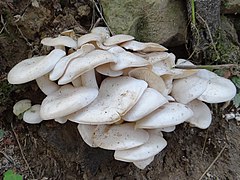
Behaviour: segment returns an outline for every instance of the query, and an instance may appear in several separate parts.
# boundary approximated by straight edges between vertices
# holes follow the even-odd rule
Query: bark
[[[190,45],[190,49],[192,49],[192,56],[194,60],[195,58],[196,63],[202,63],[205,58],[206,60],[209,56],[206,50],[210,48],[215,49],[214,47],[214,43],[213,43],[216,38],[220,25],[221,20],[220,19],[220,9],[221,1],[219,0],[196,0],[194,1],[195,11],[195,17],[196,21],[195,25],[192,19],[192,11],[191,0],[187,0],[187,4],[188,16],[191,23],[191,32]]]

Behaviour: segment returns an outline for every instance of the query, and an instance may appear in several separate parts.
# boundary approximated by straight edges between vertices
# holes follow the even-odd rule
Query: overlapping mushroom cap
[[[68,120],[78,123],[78,130],[84,141],[90,146],[111,150],[115,150],[114,159],[134,163],[138,168],[143,169],[153,161],[155,155],[164,149],[167,143],[163,136],[162,132],[173,132],[177,125],[186,122],[195,127],[206,129],[212,121],[211,112],[206,103],[217,103],[231,100],[236,93],[236,88],[230,80],[220,77],[214,73],[203,69],[183,69],[175,68],[176,65],[195,66],[190,62],[183,59],[178,59],[175,65],[176,58],[174,54],[167,52],[167,48],[155,43],[144,43],[136,41],[133,36],[123,34],[111,36],[106,27],[96,27],[88,34],[77,37],[71,32],[64,32],[61,36],[54,38],[45,38],[40,42],[46,46],[53,46],[54,48],[48,55],[26,59],[15,66],[8,74],[8,82],[14,84],[20,84],[35,80],[46,97],[41,104],[32,106],[30,100],[24,100],[15,104],[13,112],[18,116],[23,113],[23,120],[28,123],[33,124],[52,119],[62,124]]]

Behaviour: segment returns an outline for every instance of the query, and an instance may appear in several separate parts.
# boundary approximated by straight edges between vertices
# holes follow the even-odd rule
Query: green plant
[[[4,130],[2,129],[0,129],[0,139],[2,139],[4,135]]]
[[[4,173],[4,175],[3,180],[23,180],[23,177],[20,175],[16,173],[12,170],[11,169],[7,171]]]

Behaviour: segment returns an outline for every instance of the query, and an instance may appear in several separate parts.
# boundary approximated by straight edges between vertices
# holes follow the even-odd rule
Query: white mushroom
[[[17,116],[18,116],[23,113],[27,110],[31,108],[31,100],[27,99],[23,99],[25,100],[21,100],[16,103],[15,104],[13,107],[13,113]]]
[[[68,119],[65,117],[57,117],[59,118],[56,118],[53,120],[59,123],[62,124],[66,123]]]
[[[92,29],[91,32],[92,33],[100,35],[102,38],[106,39],[110,37],[110,33],[107,27],[96,27]]]
[[[98,97],[88,106],[77,112],[69,116],[69,120],[79,123],[86,124],[111,124],[121,120],[121,116],[125,115],[137,102],[147,87],[147,83],[145,81],[139,80],[129,77],[121,76],[123,77],[111,78],[106,78],[101,84]]]
[[[93,137],[93,141],[95,145],[104,149],[113,150],[123,150],[128,149],[139,146],[147,142],[149,138],[148,132],[142,129],[134,129],[134,124],[132,123],[123,123],[125,124],[113,125],[98,125],[94,132]]]
[[[221,77],[218,77],[210,79],[205,90],[198,98],[200,100],[209,103],[219,103],[229,101],[236,95],[236,88],[234,84],[229,80],[225,78]]]
[[[49,74],[47,74],[45,75],[40,77],[36,79],[37,84],[40,89],[44,94],[48,95],[52,93],[57,91],[60,87],[61,86],[59,86],[54,82],[49,80]]]
[[[59,79],[58,84],[62,85],[70,82],[84,73],[100,65],[111,62],[115,62],[116,60],[116,58],[110,53],[106,51],[102,50],[94,50],[82,57],[79,57],[75,59],[76,60],[70,62],[63,76]]]
[[[55,49],[52,51],[46,56],[35,57],[22,61],[13,67],[8,74],[8,79],[9,83],[14,84],[19,84],[28,82],[40,77],[50,72],[54,67],[57,62],[66,54],[65,51],[57,49]]]
[[[193,116],[185,121],[188,122],[192,125],[192,126],[197,127],[201,129],[205,129],[209,127],[211,123],[212,119],[211,112],[209,108],[206,104],[201,101],[196,99],[188,103],[187,105],[193,112]]]
[[[128,162],[133,162],[138,161],[145,160],[157,154],[165,148],[167,144],[166,140],[162,137],[158,135],[153,134],[149,134],[150,136],[148,141],[144,144],[140,146],[134,148],[123,150],[116,150],[114,154],[114,158],[117,160]]]
[[[125,120],[125,121],[132,122],[136,121],[144,117],[152,112],[164,104],[168,102],[166,98],[157,91],[156,90],[151,88],[147,88],[136,104],[132,107],[130,111],[129,111],[121,118]]]
[[[31,108],[24,112],[23,116],[23,120],[27,123],[32,124],[36,124],[40,123],[43,119],[40,116],[40,109],[41,105],[36,104],[38,105],[33,105]]]
[[[109,47],[104,46],[103,43],[106,39],[110,37],[110,34],[107,28],[105,27],[96,27],[91,30],[91,33],[87,34],[84,35],[79,38],[78,39],[78,47],[80,47],[84,44],[87,43],[91,43],[95,44],[101,49],[109,49]]]
[[[171,70],[175,65],[175,61],[176,57],[173,53],[169,53],[168,57],[167,58],[156,62],[157,63],[152,64],[152,71],[159,76],[161,76],[167,74],[172,74]]]
[[[106,63],[108,64],[99,65],[101,66],[96,67],[96,71],[101,74],[106,76],[113,77],[117,77],[123,74],[123,71],[121,70],[115,71],[111,69],[110,64],[111,63]]]
[[[63,86],[57,91],[47,96],[43,101],[41,107],[41,116],[44,120],[53,119],[66,116],[77,111],[91,103],[97,96],[98,94],[98,90],[94,88],[89,88],[83,87],[75,88],[71,85],[67,85]]]
[[[129,71],[129,76],[139,79],[141,79],[147,82],[149,87],[150,87],[156,90],[161,93],[165,96],[167,95],[167,90],[164,82],[162,78],[158,76],[153,72],[149,69],[145,67],[141,67],[143,68],[136,68],[132,70]]]
[[[93,125],[79,124],[77,127],[80,134],[85,143],[89,145],[91,147],[96,147],[98,146],[94,144],[93,137],[94,134],[97,126]]]
[[[181,79],[177,80],[174,80],[171,94],[174,98],[178,102],[185,104],[186,104],[202,95],[203,93],[206,89],[208,84],[208,80],[204,79],[201,78],[195,75]]]
[[[50,46],[66,46],[72,48],[76,48],[77,46],[77,42],[70,37],[68,36],[59,36],[55,38],[45,38],[41,40],[41,42],[43,45]]]
[[[111,37],[107,38],[103,44],[106,46],[111,46],[119,44],[124,42],[129,41],[134,39],[134,37],[130,35],[118,34],[119,35],[115,35]]]
[[[133,161],[133,164],[140,169],[143,169],[147,167],[145,166],[147,166],[154,160],[154,156],[152,156],[148,158],[143,160]]]
[[[126,49],[134,51],[139,51],[147,53],[151,52],[162,51],[167,51],[168,49],[161,45],[156,43],[147,43],[139,42],[134,40],[130,40],[132,41],[125,42],[120,45],[121,46],[125,48]]]
[[[92,70],[90,70],[82,74],[81,77],[82,86],[87,87],[94,88],[98,89],[98,85],[96,80],[95,71],[93,68]]]
[[[170,54],[171,56],[171,53],[165,52],[154,52],[145,54],[138,53],[134,53],[134,54],[144,58],[145,59],[151,64],[152,64],[152,65],[157,63],[158,62],[166,59],[169,58]]]
[[[103,40],[103,38],[98,34],[90,33],[88,34],[82,35],[82,36],[78,38],[78,48],[87,43],[96,42],[102,42]]]
[[[51,72],[49,77],[50,79],[50,80],[54,81],[60,78],[64,73],[67,67],[70,62],[71,61],[78,57],[81,57],[94,50],[95,49],[94,45],[90,44],[84,44],[81,48],[71,54],[60,59],[57,63],[54,68]]]
[[[139,67],[149,65],[148,61],[143,58],[139,56],[137,56],[130,52],[125,51],[124,49],[118,46],[114,47],[113,47],[107,51],[110,52],[113,54],[114,54],[115,58],[117,61],[114,63],[110,63],[110,65],[111,69],[116,71],[131,67]]]
[[[174,126],[179,124],[182,123],[188,119],[193,116],[193,111],[188,107],[182,104],[178,103],[167,103],[156,110],[147,116],[136,122],[136,128],[144,128],[148,129],[163,128],[171,126]]]
[[[79,77],[78,77],[71,82],[74,87],[81,87],[82,85],[82,80],[80,75]]]

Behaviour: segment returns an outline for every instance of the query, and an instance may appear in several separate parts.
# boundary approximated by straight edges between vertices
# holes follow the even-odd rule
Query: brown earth
[[[0,178],[2,178],[4,172],[11,168],[26,179],[72,179],[129,179],[174,180],[199,179],[207,168],[211,165],[211,168],[206,174],[203,179],[229,179],[231,180],[240,179],[240,127],[235,120],[227,122],[221,115],[234,109],[231,105],[225,109],[221,111],[222,104],[211,107],[213,114],[213,121],[211,126],[206,130],[201,130],[196,128],[192,128],[187,124],[180,125],[173,133],[163,133],[169,145],[160,153],[156,156],[154,161],[144,170],[140,170],[132,164],[121,162],[114,160],[112,151],[108,151],[97,148],[90,148],[83,141],[77,131],[76,124],[69,122],[63,125],[50,121],[43,122],[39,125],[29,125],[18,119],[12,114],[12,107],[15,102],[21,99],[30,98],[33,103],[40,103],[44,96],[38,89],[35,83],[33,82],[22,85],[9,85],[6,80],[6,75],[13,65],[26,58],[35,55],[45,54],[48,50],[40,45],[40,38],[47,36],[55,36],[64,30],[73,29],[79,34],[85,33],[98,18],[97,12],[93,11],[93,6],[89,1],[65,0],[59,1],[55,0],[49,1],[43,0],[39,0],[39,7],[33,7],[30,0],[8,0],[4,1],[0,1],[0,14],[1,18],[0,27],[0,130],[4,130],[4,135],[0,139]],[[178,56],[187,56],[179,51]],[[217,160],[212,166],[211,163],[216,159]]]

